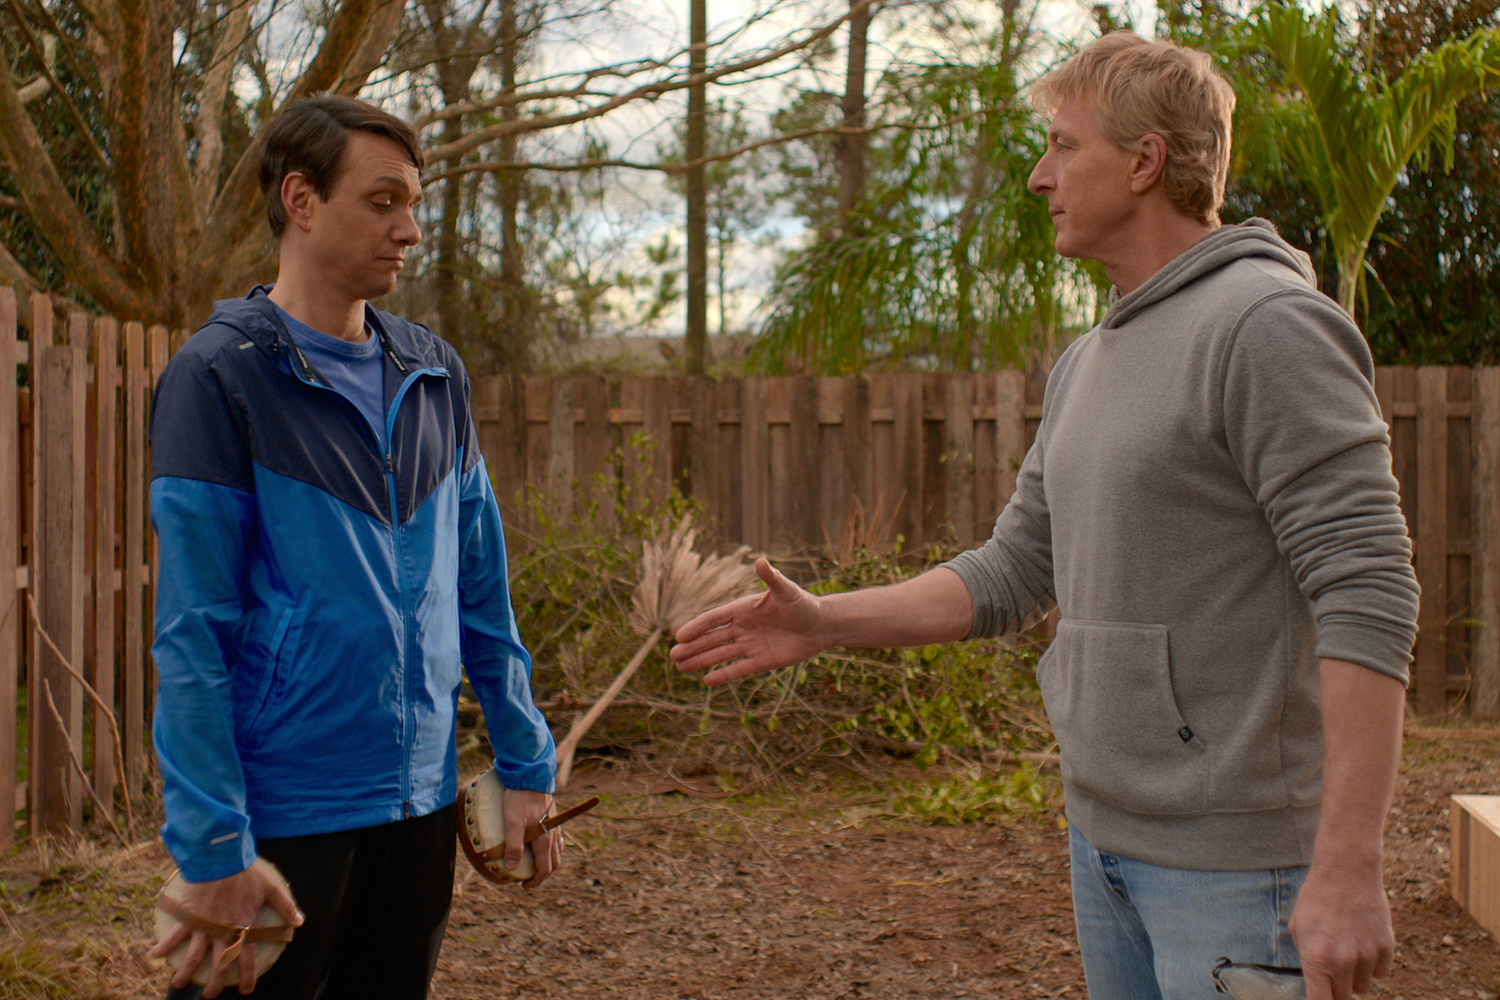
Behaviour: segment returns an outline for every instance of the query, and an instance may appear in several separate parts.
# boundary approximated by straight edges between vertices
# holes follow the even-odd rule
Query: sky
[[[687,3],[659,0],[608,0],[596,14],[550,23],[539,36],[523,79],[567,81],[586,69],[647,58],[686,65]],[[660,268],[646,257],[646,247],[666,243],[680,252],[670,267],[679,267],[685,239],[682,198],[658,171],[613,170],[603,198],[593,202],[570,229],[568,255],[599,278],[620,271],[646,275]],[[528,137],[521,150],[526,159],[559,162],[575,157],[585,141],[603,142],[611,157],[650,162],[676,143],[676,130],[686,110],[686,91],[676,91],[652,101],[637,101],[591,122]],[[708,0],[710,64],[743,56],[828,23],[847,10],[847,0]],[[803,239],[802,223],[785,204],[772,205],[762,225],[736,248],[728,269],[728,326],[732,331],[754,326],[778,256]],[[710,98],[727,97],[742,105],[753,130],[766,130],[770,114],[786,103],[792,88],[842,91],[845,26],[830,36],[831,52],[818,68],[789,59],[710,89]],[[935,6],[909,3],[879,9],[871,26],[868,79],[873,82],[889,64],[921,57],[939,44],[924,14]],[[311,56],[314,42],[298,5],[261,0],[255,17],[270,20],[273,75],[290,81]],[[1041,0],[1036,21],[1046,35],[1061,43],[1082,36],[1092,21],[1089,5],[1077,0]],[[631,295],[616,292],[605,300],[617,309],[616,322],[602,327],[613,332],[680,334],[686,319],[680,302],[649,329],[629,328]],[[410,110],[410,79],[377,78],[364,94],[400,113]],[[1144,33],[1153,30],[1155,3],[1127,0],[1111,6]],[[965,15],[981,25],[997,18],[996,4],[960,0],[943,8],[953,16]],[[260,86],[246,70],[235,82],[241,97],[249,100]],[[584,178],[537,173],[532,176],[575,184]],[[718,302],[710,301],[710,332],[718,332]],[[603,80],[602,86],[627,87],[634,83]]]

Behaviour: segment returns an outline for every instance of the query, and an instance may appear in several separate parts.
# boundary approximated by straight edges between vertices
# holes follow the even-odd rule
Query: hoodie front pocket
[[[1171,681],[1168,628],[1162,625],[1063,620],[1038,671],[1038,679],[1060,751],[1063,776],[1068,784],[1103,802],[1131,812],[1150,815],[1193,815],[1207,812],[1208,750],[1180,713]]]

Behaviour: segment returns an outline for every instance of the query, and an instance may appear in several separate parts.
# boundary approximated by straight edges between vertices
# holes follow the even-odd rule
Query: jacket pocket
[[[250,707],[241,730],[243,742],[248,746],[254,746],[259,740],[269,705],[278,686],[284,686],[284,678],[280,676],[286,670],[287,640],[298,608],[294,606],[283,609],[279,614],[264,651],[265,659],[254,698],[248,703]]]
[[[1208,812],[1209,755],[1201,737],[1190,728],[1182,716],[1172,687],[1168,628],[1162,625],[1063,620],[1038,670],[1038,679],[1060,751],[1063,775],[1068,784],[1108,804],[1134,813],[1150,815],[1190,815]]]

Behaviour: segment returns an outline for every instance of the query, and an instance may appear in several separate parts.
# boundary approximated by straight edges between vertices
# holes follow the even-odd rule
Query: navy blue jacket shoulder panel
[[[262,287],[246,298],[221,301],[207,323],[170,362],[163,376],[175,391],[157,394],[169,406],[187,409],[159,420],[153,403],[153,477],[172,475],[249,489],[251,464],[323,490],[346,504],[383,522],[406,521],[447,475],[457,454],[466,454],[466,465],[478,460],[467,408],[467,380],[455,350],[425,328],[367,306],[367,319],[385,347],[385,388],[390,448],[388,455],[352,403],[336,391],[303,357]],[[387,473],[395,478],[394,513]]]

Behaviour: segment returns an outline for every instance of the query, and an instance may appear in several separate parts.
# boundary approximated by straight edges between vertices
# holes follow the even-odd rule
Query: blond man
[[[1038,83],[1033,99],[1051,118],[1047,147],[1028,184],[1049,205],[1059,254],[1101,261],[1114,287],[1104,321],[1069,347],[1048,377],[1042,426],[987,544],[903,585],[819,598],[760,562],[768,591],[709,612],[680,629],[672,657],[714,684],[799,662],[833,645],[915,645],[1016,631],[1056,604],[1058,633],[1037,672],[1061,753],[1079,939],[1091,1000],[1209,1000],[1216,959],[1305,968],[1310,1000],[1343,1000],[1389,970],[1394,941],[1381,876],[1381,828],[1394,782],[1418,594],[1366,344],[1348,317],[1318,291],[1307,259],[1261,222],[1222,227],[1219,218],[1229,164],[1233,93],[1202,54],[1121,32],[1097,40]]]

